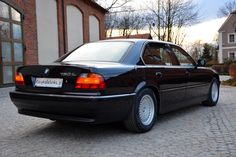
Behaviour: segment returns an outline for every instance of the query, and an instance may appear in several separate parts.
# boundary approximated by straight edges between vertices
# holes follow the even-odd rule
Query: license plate
[[[61,88],[63,83],[63,79],[55,78],[36,78],[35,83],[35,87],[41,87],[56,88]]]

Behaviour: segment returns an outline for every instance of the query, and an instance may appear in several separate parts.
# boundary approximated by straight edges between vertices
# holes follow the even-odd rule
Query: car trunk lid
[[[86,66],[78,66],[58,64],[53,64],[55,65],[47,65],[43,66],[41,65],[27,66],[19,68],[18,71],[22,74],[24,78],[25,84],[24,86],[18,86],[20,89],[31,92],[55,93],[71,92],[76,91],[75,87],[77,78],[80,74],[85,73],[91,73],[93,68]]]

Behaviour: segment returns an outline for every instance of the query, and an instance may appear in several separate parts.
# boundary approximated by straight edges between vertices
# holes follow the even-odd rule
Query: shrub
[[[229,73],[232,78],[234,78],[235,81],[236,79],[236,63],[234,63],[230,65],[229,68]]]
[[[224,62],[224,64],[230,65],[231,64],[236,63],[236,60],[225,59]]]
[[[228,79],[230,80],[223,81],[222,84],[222,85],[235,86],[236,86],[236,80],[232,79]]]
[[[229,70],[229,65],[227,64],[219,64],[217,65],[213,65],[212,68],[213,69],[219,73],[220,74],[228,74]]]

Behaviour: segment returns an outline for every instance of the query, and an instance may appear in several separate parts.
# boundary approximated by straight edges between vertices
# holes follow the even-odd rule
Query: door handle
[[[162,77],[162,73],[161,72],[157,72],[154,74],[158,77]]]
[[[189,73],[191,72],[187,71],[184,73],[189,76],[191,74]]]

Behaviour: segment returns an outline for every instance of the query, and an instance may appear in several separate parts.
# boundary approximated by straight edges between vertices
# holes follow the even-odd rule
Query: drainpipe
[[[64,6],[65,2],[64,4],[64,0],[62,0],[62,14],[63,28],[63,33],[64,47],[64,54],[67,53],[67,49],[66,38],[67,40],[66,36],[66,32],[65,23],[66,25],[65,20],[65,13],[64,8],[65,10]]]

